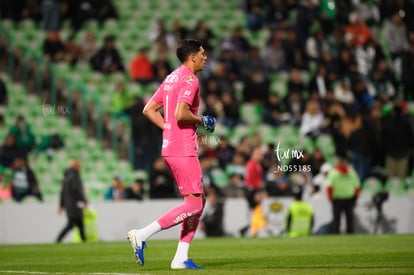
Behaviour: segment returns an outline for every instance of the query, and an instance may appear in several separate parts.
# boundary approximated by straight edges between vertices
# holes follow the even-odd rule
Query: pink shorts
[[[183,196],[191,194],[203,194],[204,192],[202,182],[202,175],[199,160],[197,156],[191,157],[176,157],[168,156],[163,158],[170,170],[175,180],[180,193]]]

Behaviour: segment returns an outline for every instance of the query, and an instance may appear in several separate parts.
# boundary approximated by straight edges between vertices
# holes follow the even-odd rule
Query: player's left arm
[[[145,106],[143,110],[143,114],[153,123],[158,127],[161,129],[164,129],[164,119],[159,111],[162,107],[162,106],[153,100],[151,99]]]
[[[199,116],[194,114],[190,109],[190,105],[187,103],[182,102],[178,102],[175,112],[175,117],[177,121],[182,123],[189,124],[198,124],[202,122],[202,118]]]

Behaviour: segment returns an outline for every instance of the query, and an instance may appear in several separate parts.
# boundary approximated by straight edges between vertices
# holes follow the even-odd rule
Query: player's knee
[[[198,196],[187,196],[185,199],[186,203],[189,204],[192,209],[192,212],[195,214],[201,214],[204,208],[205,202],[204,196],[202,195]]]

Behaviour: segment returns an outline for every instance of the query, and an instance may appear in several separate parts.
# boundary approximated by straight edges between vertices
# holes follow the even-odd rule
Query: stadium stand
[[[118,82],[125,83],[128,96],[132,98],[136,96],[146,99],[152,94],[157,84],[144,85],[131,82],[127,73],[103,74],[92,70],[87,61],[83,60],[72,66],[66,62],[52,63],[44,58],[41,51],[46,35],[39,22],[32,19],[24,19],[17,23],[8,18],[1,18],[1,34],[9,40],[6,60],[8,73],[6,80],[10,93],[10,102],[4,111],[8,124],[22,111],[36,131],[37,136],[44,136],[52,128],[64,137],[65,149],[58,152],[51,163],[46,155],[30,156],[34,169],[41,179],[44,191],[51,198],[55,198],[62,172],[70,156],[80,156],[84,161],[84,176],[90,196],[95,199],[102,198],[102,193],[114,173],[121,172],[130,183],[138,175],[146,175],[148,171],[137,173],[132,166],[133,161],[130,122],[127,117],[114,117],[112,113],[112,95]],[[113,0],[119,15],[117,19],[107,19],[101,26],[97,20],[88,20],[75,35],[75,41],[81,45],[86,34],[92,33],[99,47],[106,36],[116,35],[116,45],[126,67],[135,55],[138,47],[150,47],[150,58],[155,58],[156,52],[149,35],[157,20],[163,19],[168,31],[172,31],[172,23],[178,18],[190,30],[201,20],[205,21],[214,34],[210,42],[213,47],[211,59],[216,62],[221,50],[221,43],[230,36],[233,29],[242,25],[243,33],[251,45],[259,48],[262,53],[267,49],[273,29],[268,25],[256,31],[249,30],[245,27],[250,1],[230,1],[214,0],[202,2],[171,0],[136,1],[124,0]],[[332,162],[337,152],[334,137],[329,133],[323,133],[315,139],[300,136],[297,125],[290,124],[286,118],[280,126],[269,125],[263,122],[263,103],[244,102],[239,93],[235,96],[240,100],[240,117],[243,122],[232,128],[220,123],[217,127],[216,134],[228,137],[232,146],[236,148],[243,137],[259,133],[263,144],[280,143],[289,148],[302,149],[312,153],[315,148],[320,148],[326,160]],[[276,94],[283,100],[289,93],[289,69],[267,73],[270,83],[269,92]],[[284,20],[292,25],[288,28],[295,28],[294,23],[301,18],[305,5],[295,0]],[[63,105],[71,110],[70,120],[61,115],[44,115],[42,107],[46,102],[55,107]],[[317,62],[308,62],[307,66],[301,68],[300,75],[306,87],[317,70]],[[224,171],[215,167],[211,173],[219,186],[226,186],[228,178]],[[69,20],[65,19],[59,32],[63,42],[73,34]],[[385,54],[387,62],[392,63],[387,42],[379,31],[376,35]],[[389,183],[387,188],[404,193],[403,185]],[[169,50],[168,59],[172,65],[178,64],[173,50]],[[233,86],[241,85],[236,91],[242,91],[243,76]],[[371,191],[372,180],[363,186]],[[400,97],[394,97],[392,104],[402,101]],[[343,19],[340,28],[348,23]],[[5,133],[1,133],[0,138],[4,139]],[[331,85],[337,85],[338,78]],[[23,84],[18,84],[15,79],[19,80]],[[49,173],[51,166],[54,173]],[[320,1],[322,5],[327,1]]]

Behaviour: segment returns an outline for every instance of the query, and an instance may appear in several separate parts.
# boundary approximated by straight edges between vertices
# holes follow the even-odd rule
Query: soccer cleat
[[[128,232],[128,236],[127,238],[129,242],[130,242],[134,252],[134,256],[136,260],[137,264],[143,266],[144,264],[144,255],[143,251],[145,247],[146,249],[146,242],[141,240],[136,234],[136,230],[132,230]]]
[[[172,262],[171,265],[171,269],[204,269],[204,267],[198,266],[198,265],[194,263],[192,259],[189,259],[183,262],[176,263]]]

